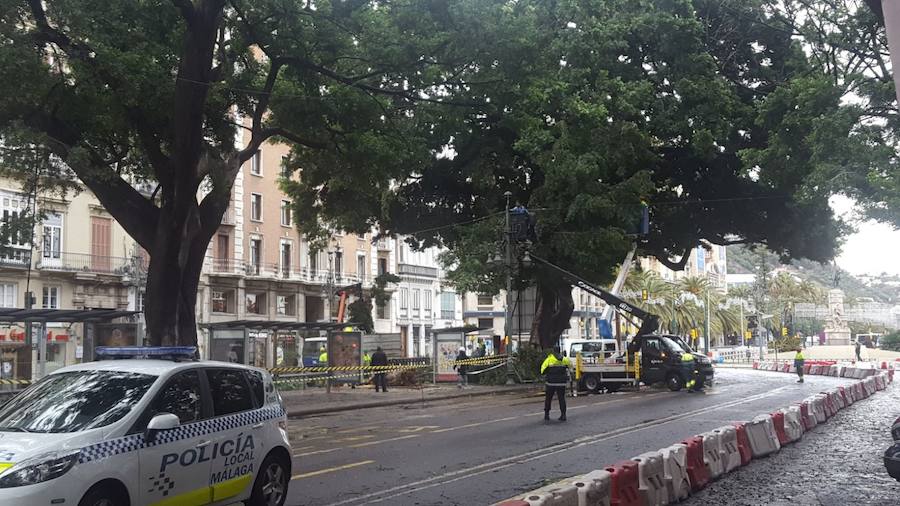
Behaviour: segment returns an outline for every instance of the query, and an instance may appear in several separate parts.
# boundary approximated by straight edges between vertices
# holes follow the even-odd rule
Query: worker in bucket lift
[[[569,369],[572,365],[570,359],[562,355],[559,346],[555,346],[542,364],[541,369],[541,374],[545,376],[545,389],[544,418],[545,422],[550,420],[549,415],[553,396],[556,395],[558,400],[559,406],[561,412],[560,421],[566,421],[566,387],[568,383]]]

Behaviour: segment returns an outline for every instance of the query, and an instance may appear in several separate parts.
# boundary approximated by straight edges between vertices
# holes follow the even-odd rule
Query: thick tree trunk
[[[537,305],[531,333],[531,342],[537,344],[542,348],[550,348],[559,344],[559,340],[563,332],[570,327],[569,323],[574,310],[574,303],[571,293],[572,289],[571,285],[560,280],[539,279],[537,285]]]
[[[196,201],[162,206],[155,241],[152,248],[145,303],[145,316],[147,324],[147,336],[151,345],[184,345],[193,346],[197,344],[196,307],[198,285],[207,246],[211,236],[201,230],[199,208]]]

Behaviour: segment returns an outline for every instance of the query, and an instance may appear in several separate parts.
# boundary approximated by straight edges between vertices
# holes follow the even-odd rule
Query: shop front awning
[[[356,323],[314,322],[269,321],[267,320],[231,320],[233,321],[213,322],[200,324],[201,328],[206,328],[212,330],[264,330],[287,331],[318,331],[323,330],[327,331],[336,330],[340,330],[347,327],[354,327]]]
[[[28,322],[37,323],[57,322],[66,323],[91,322],[103,322],[122,317],[128,317],[141,313],[137,311],[120,310],[108,309],[31,309],[9,308],[0,308],[0,323],[24,323]]]

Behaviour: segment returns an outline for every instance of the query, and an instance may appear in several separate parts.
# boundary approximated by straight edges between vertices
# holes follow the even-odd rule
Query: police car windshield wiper
[[[5,432],[3,431],[12,432],[18,432],[28,433],[32,432],[24,428],[16,426],[0,426],[0,432]]]

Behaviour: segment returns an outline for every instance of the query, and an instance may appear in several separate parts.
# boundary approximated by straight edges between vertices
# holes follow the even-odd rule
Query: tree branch
[[[676,262],[671,260],[667,255],[654,255],[658,261],[670,269],[674,271],[683,271],[690,257],[691,248],[686,248],[679,261]]]
[[[196,12],[194,6],[191,0],[172,0],[173,4],[181,11],[182,16],[190,27],[193,25]]]

